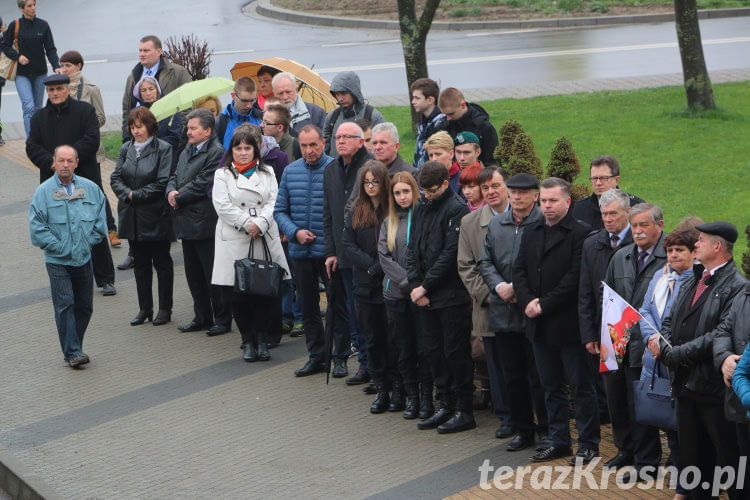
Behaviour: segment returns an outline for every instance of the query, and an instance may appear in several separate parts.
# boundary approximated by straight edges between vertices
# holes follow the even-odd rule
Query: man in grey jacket
[[[335,158],[339,156],[333,138],[336,134],[338,127],[345,122],[352,122],[365,117],[374,126],[385,121],[381,113],[367,103],[361,91],[360,80],[356,73],[349,71],[338,73],[334,78],[330,86],[330,91],[339,104],[339,108],[332,110],[326,117],[324,127],[324,136],[326,144],[326,153]]]
[[[180,154],[176,170],[171,176],[166,188],[166,197],[175,214],[174,221],[177,235],[182,241],[186,279],[193,299],[194,318],[188,323],[177,328],[183,332],[206,330],[210,337],[230,331],[232,318],[229,300],[222,300],[220,288],[211,285],[214,256],[215,231],[217,216],[207,192],[207,188],[225,150],[213,134],[214,118],[211,112],[205,109],[198,109],[187,115],[187,130],[188,146]]]
[[[517,174],[506,182],[510,200],[510,209],[498,215],[490,221],[482,252],[477,264],[480,274],[491,291],[489,309],[489,330],[495,332],[491,350],[499,358],[497,369],[501,370],[507,387],[508,401],[510,408],[510,424],[517,434],[507,447],[507,451],[519,451],[534,445],[536,429],[542,439],[547,435],[547,414],[544,402],[544,393],[540,385],[531,344],[526,337],[522,314],[517,304],[513,287],[512,268],[517,256],[523,231],[527,226],[537,223],[543,216],[536,203],[538,196],[538,179],[531,174]],[[538,425],[534,425],[534,411],[537,416]]]
[[[656,204],[640,203],[631,208],[628,216],[634,242],[619,249],[610,260],[604,282],[636,310],[640,308],[653,275],[667,263],[666,252],[664,247],[663,218],[662,210]],[[632,383],[640,379],[644,346],[641,338],[640,327],[636,324],[631,329],[631,336],[620,369],[606,374],[605,384],[613,431],[613,438],[619,454],[632,455],[635,469],[639,472],[646,466],[658,467],[661,457],[661,446],[657,428],[636,423],[632,387]]]

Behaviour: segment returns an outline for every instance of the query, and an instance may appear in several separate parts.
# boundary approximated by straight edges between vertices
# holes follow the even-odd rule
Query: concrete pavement
[[[588,488],[549,491],[535,488],[528,478],[519,481],[524,491],[481,488],[479,469],[486,459],[495,466],[525,466],[530,452],[508,453],[493,434],[498,421],[487,411],[477,413],[478,429],[449,436],[417,430],[414,421],[404,421],[399,414],[372,415],[367,411],[371,398],[333,378],[328,386],[321,375],[297,380],[292,374],[307,358],[303,339],[285,339],[269,363],[245,364],[240,358],[238,332],[210,339],[201,333],[180,334],[175,327],[192,319],[191,301],[186,284],[179,245],[172,246],[175,263],[175,300],[173,322],[167,325],[130,327],[128,322],[138,309],[132,271],[117,271],[118,295],[110,298],[95,294],[94,314],[84,345],[93,362],[83,370],[73,371],[64,365],[57,340],[42,252],[29,244],[27,220],[28,203],[38,183],[38,174],[25,157],[23,141],[14,139],[0,149],[0,235],[0,316],[2,349],[0,363],[0,465],[13,467],[22,484],[39,484],[45,498],[309,498],[494,498],[503,496],[537,498],[670,498],[669,490],[616,488],[612,479],[606,493]],[[681,75],[666,75],[660,79],[615,79],[534,86],[528,88],[479,90],[468,96],[469,100],[681,84]],[[712,73],[714,82],[750,79],[750,69]],[[604,426],[601,452],[606,459],[614,455],[609,426]],[[19,482],[9,482],[0,467],[0,486],[16,496]],[[392,96],[394,102],[377,101],[378,105],[401,104],[406,96]],[[127,250],[113,249],[114,262],[122,261]],[[109,179],[112,163],[103,166],[103,179]]]

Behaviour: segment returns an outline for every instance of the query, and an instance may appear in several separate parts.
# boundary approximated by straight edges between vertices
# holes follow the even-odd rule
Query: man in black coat
[[[352,264],[345,251],[342,240],[344,225],[345,208],[353,193],[360,188],[354,184],[358,178],[359,170],[366,161],[372,158],[364,146],[364,135],[362,129],[353,122],[344,122],[337,129],[335,138],[339,157],[325,168],[323,182],[324,190],[323,219],[326,254],[325,266],[329,277],[335,303],[328,306],[336,307],[335,343],[333,355],[334,365],[332,376],[337,377],[345,377],[348,373],[346,361],[350,352],[349,345],[352,330],[351,326],[354,315],[353,308],[354,300],[352,292]],[[359,342],[359,355],[360,369],[366,369],[366,354],[364,342]],[[348,333],[343,332],[342,328],[349,329]]]
[[[575,218],[584,223],[589,225],[596,230],[602,229],[603,225],[602,220],[599,199],[602,194],[611,189],[618,188],[620,177],[619,163],[613,156],[598,156],[590,163],[590,180],[593,192],[592,194],[577,201],[573,207],[573,213]],[[628,195],[631,207],[644,201],[638,197],[633,195]]]
[[[471,306],[470,297],[458,273],[457,256],[461,218],[469,212],[468,206],[450,189],[448,169],[441,163],[434,161],[424,163],[419,173],[419,184],[424,194],[413,212],[412,231],[407,253],[407,276],[412,290],[410,298],[420,309],[425,351],[437,390],[438,410],[430,417],[417,423],[420,429],[437,428],[439,433],[450,433],[476,428],[473,413],[473,367],[470,342],[471,323]]]
[[[645,467],[651,466],[647,470],[655,470],[661,460],[661,445],[656,427],[639,424],[635,421],[635,411],[632,384],[640,379],[644,345],[641,339],[640,326],[636,323],[630,330],[631,337],[619,369],[605,374],[605,383],[612,424],[614,440],[619,456],[610,461],[614,467],[633,464],[639,473]],[[664,246],[663,217],[661,209],[654,204],[642,203],[631,208],[629,214],[633,243],[619,249],[610,260],[604,280],[608,286],[618,294],[636,310],[640,309],[652,278],[668,262]]]
[[[177,238],[182,240],[185,274],[194,303],[194,317],[188,324],[177,327],[182,333],[208,329],[208,336],[229,332],[231,324],[231,310],[228,301],[222,300],[220,288],[211,285],[217,215],[207,193],[207,188],[225,150],[213,135],[214,118],[210,110],[198,109],[187,115],[187,130],[188,146],[180,154],[176,170],[171,176],[166,188],[167,200],[175,212],[174,220]]]
[[[544,219],[524,230],[516,262],[513,267],[514,288],[518,304],[526,316],[526,332],[532,344],[542,385],[545,391],[551,445],[532,457],[535,462],[547,461],[572,454],[568,420],[568,400],[565,379],[574,387],[576,404],[576,422],[579,438],[579,447],[575,459],[588,464],[598,453],[600,434],[596,395],[593,376],[586,349],[582,344],[578,328],[577,306],[582,246],[590,228],[575,220],[570,210],[570,183],[552,176],[541,183],[540,198]]]
[[[31,118],[30,131],[26,141],[26,155],[39,170],[40,184],[53,175],[52,165],[55,148],[61,145],[70,145],[77,151],[79,164],[77,174],[90,180],[102,188],[101,173],[96,157],[100,139],[99,123],[96,116],[94,107],[87,103],[71,98],[69,88],[70,78],[63,74],[54,74],[45,78],[44,82],[48,96],[48,101],[45,107],[37,111]],[[109,247],[106,240],[92,247],[92,262],[95,281],[97,286],[103,288],[103,295],[115,295],[114,278],[114,267]]]
[[[472,132],[478,137],[481,150],[480,160],[486,167],[497,163],[494,157],[494,152],[499,143],[497,133],[489,119],[488,113],[480,106],[474,103],[467,103],[462,93],[457,88],[446,88],[439,94],[438,105],[441,112],[445,114],[446,120],[446,130],[453,139],[461,132]]]
[[[604,192],[599,199],[602,207],[601,211],[604,228],[588,237],[584,243],[582,253],[578,308],[581,339],[592,356],[591,361],[595,377],[601,423],[609,422],[610,418],[603,378],[599,373],[599,347],[601,323],[602,285],[610,259],[616,250],[633,243],[628,216],[630,208],[630,195],[616,188]],[[619,455],[606,463],[607,467],[618,467],[629,464],[626,456]]]
[[[684,281],[673,304],[670,315],[663,320],[661,335],[655,334],[648,339],[648,346],[655,358],[662,359],[669,368],[676,403],[681,467],[696,466],[701,468],[702,478],[715,479],[714,466],[737,468],[739,455],[736,425],[726,419],[723,408],[725,381],[731,377],[739,355],[726,355],[719,340],[717,353],[714,348],[720,324],[728,317],[735,297],[746,287],[748,282],[742,275],[732,258],[733,245],[738,236],[737,229],[728,222],[713,222],[695,226],[700,234],[695,246],[697,259],[702,263],[694,266],[694,276]],[[733,485],[728,490],[730,498],[743,498]],[[708,494],[700,486],[694,492]],[[715,368],[721,359],[721,372]]]

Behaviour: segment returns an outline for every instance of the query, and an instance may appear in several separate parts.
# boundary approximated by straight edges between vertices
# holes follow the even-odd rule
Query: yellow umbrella
[[[293,60],[272,57],[254,60],[235,64],[231,70],[232,77],[235,81],[239,78],[245,76],[252,78],[259,89],[259,83],[257,77],[258,70],[263,66],[268,66],[278,70],[288,72],[294,75],[297,80],[298,93],[305,102],[315,104],[324,109],[327,113],[339,106],[330,93],[330,84],[311,69]]]

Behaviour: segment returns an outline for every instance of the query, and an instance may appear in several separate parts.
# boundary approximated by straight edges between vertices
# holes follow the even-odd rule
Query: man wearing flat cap
[[[77,175],[90,180],[102,189],[100,166],[96,158],[100,140],[99,124],[94,107],[91,104],[71,98],[69,88],[70,78],[64,74],[51,74],[44,79],[48,99],[46,106],[37,111],[31,118],[30,129],[26,143],[26,155],[39,170],[40,184],[54,175],[52,167],[55,148],[62,145],[70,145],[78,152],[78,160]],[[106,241],[102,241],[92,248],[92,259],[95,280],[98,287],[103,287],[103,295],[113,295],[117,292],[114,287],[114,268],[110,251]]]
[[[735,297],[747,286],[747,281],[736,266],[732,257],[733,245],[738,235],[736,228],[730,223],[718,221],[695,226],[700,234],[695,246],[698,265],[694,266],[694,276],[686,279],[674,301],[670,316],[663,320],[661,335],[655,334],[649,338],[648,347],[657,359],[661,359],[669,368],[676,404],[680,446],[681,467],[694,466],[710,467],[711,472],[700,477],[713,478],[714,466],[737,468],[739,453],[736,421],[744,421],[744,410],[733,405],[727,408],[733,422],[726,418],[724,403],[726,386],[731,386],[731,378],[742,351],[731,338],[726,326],[720,326],[728,317]],[[737,490],[733,486],[728,489],[730,499],[737,498]],[[707,463],[706,457],[714,457],[713,463]]]
[[[526,227],[542,221],[542,213],[536,202],[539,195],[537,178],[529,174],[521,173],[506,180],[510,201],[510,209],[497,215],[490,221],[483,247],[477,266],[484,281],[490,290],[489,317],[489,330],[495,333],[493,345],[490,350],[495,352],[500,360],[496,368],[501,371],[506,384],[511,416],[510,425],[517,434],[507,447],[508,451],[519,451],[534,445],[537,433],[540,438],[546,438],[548,423],[543,391],[540,384],[531,344],[525,335],[523,314],[517,303],[513,286],[512,268],[517,256],[522,235]],[[537,424],[533,423],[536,412]]]

